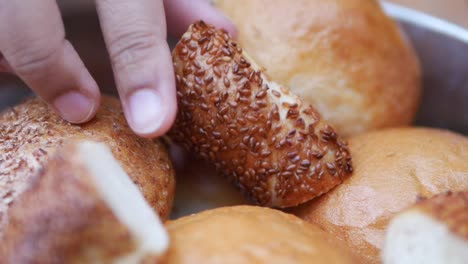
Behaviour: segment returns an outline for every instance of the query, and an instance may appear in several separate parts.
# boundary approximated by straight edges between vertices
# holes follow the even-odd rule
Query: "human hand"
[[[174,76],[171,55],[166,39],[166,20],[169,33],[176,35],[182,34],[190,24],[199,19],[226,29],[235,35],[235,29],[231,22],[222,15],[205,0],[95,0],[116,83],[128,123],[136,134],[146,137],[155,137],[164,134],[171,126],[175,117],[177,108]],[[82,123],[90,120],[95,114],[99,106],[100,96],[99,88],[70,42],[66,41],[64,28],[59,9],[55,0],[24,0],[18,1],[0,0],[0,71],[13,73],[18,76],[66,120],[73,123]]]

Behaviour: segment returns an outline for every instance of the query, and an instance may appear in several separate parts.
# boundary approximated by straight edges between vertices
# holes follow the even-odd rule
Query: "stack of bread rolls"
[[[467,258],[468,137],[452,132],[433,128],[409,127],[416,113],[421,92],[419,63],[415,54],[396,24],[382,12],[377,1],[366,0],[256,1],[214,0],[214,4],[237,24],[240,36],[236,41],[225,31],[199,21],[190,26],[175,47],[173,53],[179,111],[175,124],[164,140],[148,140],[134,136],[126,124],[118,100],[105,96],[100,112],[91,122],[78,126],[65,123],[39,99],[30,99],[0,115],[0,259],[7,263],[411,263],[463,263]],[[438,249],[437,241],[447,242]]]
[[[161,259],[168,247],[168,235],[155,211],[145,199],[141,192],[112,154],[111,149],[104,144],[85,140],[68,143],[49,158],[47,165],[31,183],[29,189],[17,198],[8,210],[8,220],[0,247],[0,255],[3,263],[153,263]]]
[[[0,263],[111,263],[128,260],[132,263],[159,260],[168,248],[168,236],[160,220],[168,217],[171,209],[175,188],[174,170],[163,142],[139,138],[132,133],[126,122],[118,99],[106,96],[96,117],[86,124],[79,126],[66,123],[41,100],[34,98],[5,111],[0,116],[0,241]]]

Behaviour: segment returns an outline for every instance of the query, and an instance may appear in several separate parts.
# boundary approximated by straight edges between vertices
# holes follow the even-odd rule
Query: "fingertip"
[[[130,94],[124,103],[125,113],[131,129],[139,136],[147,138],[155,138],[164,135],[171,127],[175,119],[176,111],[177,107],[175,102],[170,98],[165,98],[164,94],[162,94],[155,89],[149,88],[143,88],[135,91]]]
[[[204,0],[193,1],[193,0],[173,0],[165,2],[165,6],[169,32],[176,37],[181,35],[186,31],[189,26],[199,20],[202,20],[209,24],[211,24],[218,28],[227,30],[233,38],[237,38],[238,35],[237,28],[233,22],[217,8],[211,5],[208,1]]]
[[[229,33],[232,38],[237,39],[238,37],[238,32],[237,28],[232,21],[227,18],[226,19],[226,23],[225,21],[224,26],[223,28]]]
[[[63,92],[51,93],[44,91],[40,91],[47,97],[52,95],[53,99],[48,99],[63,119],[74,124],[81,124],[90,121],[96,114],[100,106],[101,96],[99,88],[96,82],[89,72],[84,66],[72,46],[68,42],[65,46],[65,60],[79,62],[76,64],[83,66],[77,68],[74,76],[76,84],[75,89],[71,88],[71,89],[65,84],[60,88]]]
[[[67,91],[53,99],[52,105],[62,118],[67,121],[71,123],[78,124],[84,123],[92,119],[95,115],[98,109],[99,105],[100,97],[96,98],[91,97],[79,91]]]
[[[233,38],[237,39],[238,35],[238,31],[237,28],[230,18],[225,15],[222,11],[215,7],[210,4],[209,3],[209,7],[206,8],[211,10],[209,15],[206,15],[206,20],[205,22],[212,24],[217,27],[226,30]]]
[[[229,33],[232,38],[237,39],[238,35],[238,31],[236,26],[235,25],[228,17],[215,7],[211,7],[212,11],[212,15],[207,17],[205,21],[206,22],[213,25],[217,27],[225,30]]]

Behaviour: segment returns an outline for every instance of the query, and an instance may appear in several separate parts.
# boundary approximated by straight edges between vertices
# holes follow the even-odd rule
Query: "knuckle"
[[[59,42],[54,45],[54,44],[34,46],[24,49],[22,49],[15,54],[10,62],[16,73],[20,75],[27,76],[42,74],[44,70],[46,70],[52,66],[59,59],[61,48],[64,42]]]
[[[139,30],[135,31],[126,31],[114,34],[109,44],[109,55],[114,67],[119,70],[137,66],[151,55],[161,42],[155,34],[148,30]]]

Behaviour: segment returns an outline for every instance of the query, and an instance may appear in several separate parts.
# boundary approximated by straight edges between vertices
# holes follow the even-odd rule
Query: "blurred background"
[[[391,0],[387,2],[392,2],[417,9],[445,19],[454,23],[456,23],[468,29],[468,0]]]

